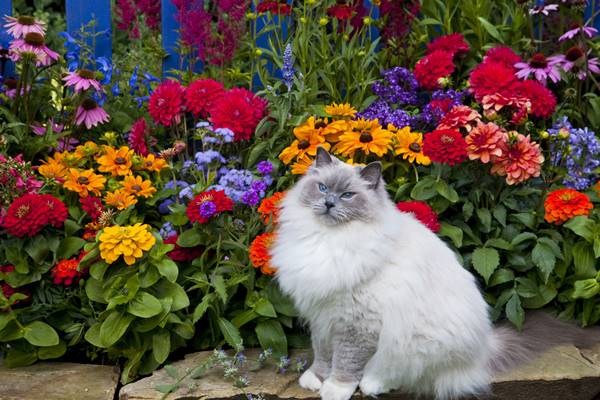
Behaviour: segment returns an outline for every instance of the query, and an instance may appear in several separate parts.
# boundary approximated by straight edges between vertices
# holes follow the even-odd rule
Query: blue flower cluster
[[[295,72],[294,67],[294,58],[292,52],[292,47],[291,42],[286,45],[283,56],[282,77],[282,81],[285,85],[289,92],[293,84]]]
[[[550,146],[551,160],[552,165],[566,168],[566,175],[562,182],[566,186],[578,190],[584,190],[588,188],[598,180],[598,169],[600,166],[600,142],[593,131],[588,130],[588,128],[574,128],[566,116],[555,122],[552,128],[547,130],[553,140]]]
[[[378,119],[382,125],[392,124],[399,128],[409,126],[413,129],[422,131],[434,129],[436,125],[443,116],[445,111],[436,106],[443,102],[447,104],[447,110],[462,103],[466,93],[453,90],[437,90],[430,94],[418,91],[418,84],[412,72],[406,68],[396,67],[382,72],[383,79],[372,85],[372,90],[379,98],[363,111],[358,113],[358,117],[370,119]]]
[[[273,180],[271,175],[272,167],[269,162],[265,160],[259,170],[260,176],[257,177],[252,171],[234,168],[230,169],[224,167],[220,169],[217,179],[217,184],[213,185],[210,189],[219,190],[223,190],[227,196],[231,198],[234,202],[239,202],[251,206],[256,206],[265,195],[267,188],[272,184]],[[265,163],[269,163],[269,169]]]

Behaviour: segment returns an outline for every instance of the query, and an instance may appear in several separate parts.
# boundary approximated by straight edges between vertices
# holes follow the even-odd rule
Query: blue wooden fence
[[[111,0],[66,0],[67,22],[67,31],[73,35],[77,33],[83,26],[87,26],[91,21],[95,21],[94,31],[102,34],[95,36],[94,42],[89,44],[94,48],[96,57],[105,57],[110,60],[112,55],[111,24]],[[185,67],[184,61],[180,60],[176,50],[179,37],[179,24],[176,19],[177,10],[171,0],[155,0],[161,1],[162,23],[162,44],[168,54],[163,63],[163,71]],[[593,26],[600,30],[600,16],[594,14],[600,9],[600,1],[589,1],[584,15],[586,20],[594,16]],[[0,0],[0,16],[12,15],[12,0]],[[0,44],[3,48],[7,48],[10,37],[0,27]],[[270,35],[266,34],[259,39],[257,46],[267,48]],[[256,22],[259,30],[269,22],[266,16],[259,16]],[[12,73],[12,66],[9,61],[5,66],[5,75]],[[283,17],[282,24],[283,30],[287,29],[288,18]],[[373,38],[379,36],[376,28],[372,27],[371,34]],[[366,8],[371,8],[372,0],[364,0]],[[378,8],[375,6],[373,18],[378,18]],[[544,0],[537,0],[537,5],[544,5]],[[275,23],[279,17],[275,16]],[[293,0],[287,0],[289,4]]]

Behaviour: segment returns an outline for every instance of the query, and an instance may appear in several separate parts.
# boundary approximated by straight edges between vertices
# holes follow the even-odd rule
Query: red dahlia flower
[[[469,49],[469,46],[465,40],[463,35],[459,33],[452,33],[454,34],[444,35],[437,38],[427,45],[427,54],[430,54],[436,51],[442,51],[451,53],[455,57],[462,54],[468,53]]]
[[[222,84],[211,79],[201,79],[193,82],[186,88],[185,97],[186,108],[193,113],[195,117],[199,116],[206,117],[214,102],[222,96],[225,91]]]
[[[419,221],[429,228],[432,232],[437,233],[440,229],[440,225],[438,221],[437,214],[433,210],[427,203],[420,201],[407,201],[403,202],[397,202],[397,209],[402,212],[411,214]]]
[[[330,7],[327,10],[327,14],[339,20],[347,20],[351,19],[355,11],[354,7],[348,4],[341,3]]]
[[[258,124],[265,114],[267,102],[246,89],[236,88],[227,91],[218,99],[213,104],[210,110],[210,119],[215,128],[228,128],[234,132],[234,141],[249,140],[254,132]]]
[[[273,14],[280,15],[291,15],[291,11],[292,9],[290,5],[284,0],[277,1],[272,0],[263,1],[257,5],[256,12],[261,13],[269,12]]]
[[[175,246],[173,250],[167,253],[168,257],[175,261],[183,262],[192,261],[201,256],[203,252],[203,247],[199,246],[188,248],[182,247],[177,245],[178,235],[176,234],[171,236],[164,240],[164,244],[172,244]]]
[[[104,208],[101,199],[93,196],[88,196],[86,197],[80,197],[80,204],[83,211],[93,220],[97,220],[100,216],[104,210]]]
[[[414,70],[414,74],[420,86],[428,90],[438,89],[440,86],[439,79],[450,76],[455,71],[455,66],[453,62],[453,53],[442,51],[434,51],[427,55],[416,63]]]
[[[458,130],[449,129],[447,130],[435,130],[432,132],[424,135],[423,146],[423,153],[434,162],[443,163],[447,164],[451,166],[462,162],[467,158],[467,154],[466,150],[467,146],[465,140]]]
[[[181,118],[183,111],[183,104],[185,89],[178,82],[171,80],[166,80],[159,85],[154,91],[150,97],[148,108],[149,113],[153,119],[155,123],[165,126],[171,126],[173,123],[178,124]]]
[[[487,61],[478,65],[471,73],[469,82],[471,91],[473,92],[477,101],[481,101],[485,95],[492,95],[496,93],[503,93],[513,85],[517,80],[513,69],[500,62],[492,61]]]
[[[525,80],[514,84],[509,91],[510,95],[517,97],[523,97],[529,99],[531,103],[531,114],[537,117],[544,118],[549,118],[554,112],[557,104],[556,99],[552,91],[536,81],[532,80]]]
[[[147,139],[148,136],[150,136],[150,130],[144,118],[139,118],[132,126],[129,134],[128,141],[129,147],[139,154],[146,157],[149,153]]]
[[[484,56],[484,63],[489,62],[495,62],[503,64],[507,67],[512,68],[516,72],[515,64],[523,61],[521,57],[514,52],[510,47],[504,46],[500,46],[489,49]]]

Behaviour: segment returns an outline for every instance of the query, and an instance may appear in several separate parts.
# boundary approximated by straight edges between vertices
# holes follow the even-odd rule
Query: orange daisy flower
[[[297,160],[297,162],[292,165],[291,169],[291,173],[297,175],[304,175],[312,164],[314,160],[308,157],[302,157]]]
[[[263,199],[259,207],[258,206],[258,211],[261,215],[262,220],[266,224],[270,223],[277,224],[279,217],[280,203],[283,198],[285,194],[284,192],[276,192],[271,196],[267,198]]]
[[[91,193],[95,195],[100,195],[100,193],[104,188],[107,179],[103,175],[95,174],[92,169],[82,171],[74,168],[70,168],[66,176],[63,186],[67,189],[78,193],[80,197],[86,197]]]
[[[340,136],[339,141],[334,148],[334,152],[354,159],[354,154],[356,150],[360,150],[363,154],[368,155],[372,153],[377,155],[378,157],[382,157],[390,150],[392,141],[392,133],[382,127],[377,119],[373,120],[368,120],[361,118],[354,121],[349,121],[350,129]]]
[[[567,221],[576,216],[582,215],[587,216],[593,208],[593,205],[588,196],[573,189],[567,188],[556,190],[550,193],[544,202],[545,214],[545,220],[550,223],[554,223],[559,225]]]
[[[291,145],[286,148],[280,153],[279,158],[283,163],[287,165],[295,158],[300,159],[306,156],[316,156],[317,148],[322,147],[329,151],[330,145],[326,141],[323,132],[324,128],[326,128],[328,124],[328,119],[317,119],[314,117],[310,117],[305,123],[295,128],[293,132],[296,138]]]
[[[255,268],[260,268],[261,272],[266,275],[272,275],[277,271],[271,264],[271,257],[269,253],[269,250],[275,238],[275,233],[263,233],[255,238],[251,244],[249,250],[249,258]]]
[[[153,154],[149,154],[148,156],[144,157],[142,161],[142,168],[148,171],[160,172],[163,168],[167,167],[167,162],[163,158],[157,157]]]
[[[47,161],[42,162],[42,165],[38,167],[38,172],[43,176],[48,179],[63,179],[67,173],[67,169],[62,162],[62,158],[61,153],[57,153],[52,157],[47,159]]]
[[[354,107],[347,103],[343,103],[337,104],[335,102],[325,107],[325,112],[333,117],[343,117],[341,118],[347,117],[352,118],[356,115],[357,111]]]
[[[104,155],[98,157],[97,161],[100,165],[98,171],[110,173],[114,176],[123,176],[131,174],[132,160],[134,152],[126,146],[122,146],[118,150],[112,147],[104,146]]]
[[[127,193],[137,197],[141,196],[147,198],[151,197],[158,190],[152,186],[152,182],[149,180],[145,180],[140,176],[127,175],[122,182],[123,190]]]
[[[119,210],[123,210],[137,203],[137,199],[132,195],[127,192],[123,189],[119,189],[115,191],[107,193],[104,199],[106,204],[106,205],[115,207]]]

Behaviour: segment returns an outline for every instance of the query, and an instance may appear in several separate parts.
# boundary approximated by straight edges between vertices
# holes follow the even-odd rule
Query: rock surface
[[[0,400],[73,400],[77,399],[94,400],[113,400],[119,379],[119,371],[115,367],[98,365],[56,362],[42,362],[26,367],[10,369],[0,365]]]
[[[494,379],[493,390],[494,395],[487,398],[502,400],[592,400],[600,394],[600,346],[589,350],[580,350],[573,346],[564,346],[553,349],[531,363],[513,371],[498,376]],[[317,399],[318,395],[300,388],[297,384],[298,373],[276,374],[271,367],[247,373],[251,384],[243,391],[234,387],[231,382],[224,380],[222,371],[214,368],[198,379],[183,379],[177,390],[167,396],[167,400],[220,399],[231,398],[246,399],[246,393],[261,395],[266,398],[297,399]],[[176,381],[162,368],[149,377],[125,386],[120,391],[119,400],[159,400],[164,395],[154,388],[158,385],[167,385]],[[172,364],[180,376],[202,364],[212,353],[207,351],[188,355],[185,359]],[[392,393],[379,398],[393,400],[412,400],[416,397],[399,393]],[[256,352],[248,352],[249,359],[256,359]]]

